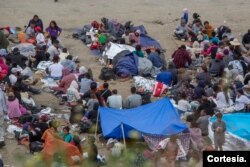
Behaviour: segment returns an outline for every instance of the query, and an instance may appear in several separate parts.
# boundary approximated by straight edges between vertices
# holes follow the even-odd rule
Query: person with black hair
[[[70,132],[70,128],[67,126],[63,128],[63,134],[62,132],[61,136],[65,142],[69,143],[73,141],[73,136]]]
[[[103,85],[103,90],[102,90],[99,92],[100,96],[101,99],[102,97],[106,104],[108,97],[112,95],[112,93],[109,88],[109,85],[106,81]]]
[[[117,89],[113,89],[115,90],[112,90],[112,95],[108,97],[107,101],[107,105],[111,108],[118,109],[122,109],[122,96],[120,95],[118,95],[118,93]]]
[[[51,36],[49,37],[55,37],[57,39],[60,35],[62,31],[62,30],[57,24],[54,20],[52,20],[49,25],[50,26],[46,28],[46,32]]]
[[[214,32],[214,30],[213,25],[212,27],[208,21],[205,21],[204,24],[204,26],[203,30],[205,30],[207,34],[210,39],[212,38],[212,32]]]
[[[70,72],[72,72],[76,71],[77,66],[75,62],[73,60],[73,56],[72,55],[68,55],[65,60],[61,61],[62,66],[63,64],[64,69],[66,69]]]
[[[21,67],[22,68],[23,68],[25,63],[25,62],[29,59],[21,54],[20,53],[19,49],[18,48],[14,48],[11,54],[6,56],[6,60],[7,60],[9,64],[15,64]]]
[[[250,28],[246,34],[245,33],[242,39],[242,43],[244,47],[248,50],[250,49]]]
[[[32,24],[36,25],[34,26],[36,27],[40,27],[41,28],[41,32],[43,32],[43,23],[41,19],[40,19],[38,15],[34,15],[33,17],[29,22],[28,26],[30,26]]]
[[[59,56],[59,52],[60,53],[58,49],[59,49],[59,41],[58,40],[54,40],[53,42],[52,40],[52,45],[50,46],[49,47],[47,51],[48,54],[49,52],[50,56],[50,60],[53,60],[54,55],[55,56]]]
[[[143,59],[144,55],[142,51],[141,45],[136,45],[135,49],[137,50],[133,51],[133,53],[139,57],[142,57]]]
[[[142,99],[141,95],[140,95],[136,93],[137,91],[135,87],[131,87],[131,95],[129,95],[124,103],[124,107],[128,109],[135,108],[141,105],[142,103]]]
[[[85,74],[84,78],[81,79],[80,84],[80,93],[85,94],[90,88],[91,83],[93,82],[90,78],[90,77],[89,73],[85,73]]]
[[[192,60],[189,54],[186,49],[186,47],[187,46],[183,45],[181,46],[172,54],[173,62],[174,63],[176,68],[178,69],[181,68],[185,68],[189,65],[191,65],[192,61]]]

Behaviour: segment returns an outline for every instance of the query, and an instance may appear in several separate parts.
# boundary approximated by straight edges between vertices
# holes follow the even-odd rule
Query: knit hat
[[[217,53],[216,55],[216,59],[221,60],[223,59],[223,55],[221,53]]]
[[[35,28],[36,33],[37,32],[41,32],[41,28],[38,26],[36,27]]]

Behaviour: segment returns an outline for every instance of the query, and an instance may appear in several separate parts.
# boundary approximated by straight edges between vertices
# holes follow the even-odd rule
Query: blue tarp
[[[178,114],[169,99],[170,98],[165,98],[155,102],[145,105],[133,109],[121,110],[113,109],[105,107],[100,107],[99,109],[100,113],[101,125],[104,136],[108,138],[122,138],[122,130],[121,125],[123,125],[125,133],[126,138],[131,138],[130,131],[137,131],[143,133],[155,135],[166,136],[170,135],[177,134],[187,129],[187,126],[183,123],[181,121]]]
[[[232,114],[224,114],[222,119],[226,124],[227,131],[234,135],[235,135],[248,141],[250,141],[250,113],[236,113]],[[213,117],[211,118],[211,122],[213,122],[217,119],[214,117]]]
[[[147,35],[143,34],[141,34],[140,37],[140,45],[144,48],[153,47],[158,49],[162,49],[161,44],[160,46],[159,42]]]
[[[115,67],[116,74],[119,76],[125,75],[134,76],[138,75],[138,58],[135,54],[131,53],[126,55],[125,56],[118,60],[118,61]]]

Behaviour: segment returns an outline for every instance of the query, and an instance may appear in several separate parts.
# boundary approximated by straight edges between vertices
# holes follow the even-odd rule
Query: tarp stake
[[[125,148],[125,152],[126,150],[126,145],[125,136],[123,123],[121,123],[121,128],[123,137],[123,141]]]

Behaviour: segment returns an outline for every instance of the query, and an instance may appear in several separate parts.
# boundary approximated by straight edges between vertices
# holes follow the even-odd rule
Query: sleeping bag
[[[131,53],[127,55],[126,55],[118,61],[115,67],[115,71],[118,76],[134,76],[138,75],[138,56],[134,55],[136,54]]]

